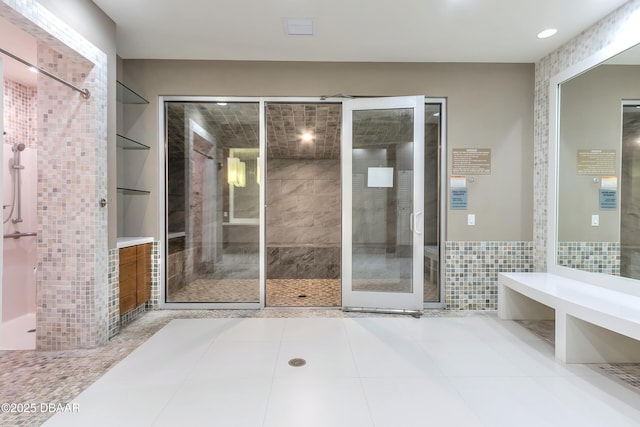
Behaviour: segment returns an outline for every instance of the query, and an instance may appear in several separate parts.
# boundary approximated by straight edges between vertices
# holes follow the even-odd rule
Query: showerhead
[[[27,146],[23,143],[15,143],[12,148],[12,151],[15,152],[23,152],[26,147]]]

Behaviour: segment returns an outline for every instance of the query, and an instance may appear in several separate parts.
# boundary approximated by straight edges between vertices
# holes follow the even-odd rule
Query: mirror
[[[591,272],[640,279],[640,45],[622,53],[560,84],[557,162],[557,220],[556,265]]]

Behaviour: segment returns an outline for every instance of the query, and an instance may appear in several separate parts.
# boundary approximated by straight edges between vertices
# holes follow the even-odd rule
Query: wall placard
[[[600,176],[605,175],[609,176],[616,175],[616,170],[615,166],[616,158],[616,149],[577,149],[577,175],[587,175]]]
[[[491,149],[469,148],[464,149],[452,149],[452,174],[457,175],[491,175]]]
[[[467,210],[467,199],[468,201],[467,192],[467,188],[458,187],[456,188],[451,188],[450,195],[451,210]]]
[[[617,206],[617,190],[605,189],[600,188],[599,193],[599,210],[616,210]]]

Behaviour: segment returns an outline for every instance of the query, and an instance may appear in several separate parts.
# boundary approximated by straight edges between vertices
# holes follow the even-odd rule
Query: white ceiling
[[[92,0],[117,23],[118,54],[124,58],[248,60],[415,62],[535,62],[623,4],[623,0],[307,0]],[[312,18],[314,22],[314,36],[289,36],[285,34],[283,18]],[[550,27],[558,28],[558,33],[550,39],[536,39],[537,32]]]

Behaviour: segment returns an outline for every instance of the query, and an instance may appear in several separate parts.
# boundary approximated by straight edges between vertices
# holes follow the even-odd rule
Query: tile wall
[[[267,163],[267,271],[267,279],[302,279],[319,278],[334,279],[340,277],[341,211],[340,160],[307,160],[269,159]]]
[[[557,264],[563,266],[591,272],[620,275],[621,259],[620,242],[559,242],[558,247]]]
[[[107,241],[107,210],[99,206],[99,199],[107,195],[107,58],[105,54],[63,23],[35,0],[0,0],[0,15],[38,39],[38,65],[78,86],[88,87],[92,97],[87,100],[81,98],[80,94],[42,75],[38,75],[37,107],[38,171],[38,237],[37,304],[36,347],[42,350],[56,350],[91,347],[105,343],[109,335],[109,257]]]
[[[4,129],[7,134],[3,136],[6,144],[12,145],[17,142],[24,143],[30,148],[37,148],[37,132],[36,119],[37,87],[30,87],[15,81],[4,79]]]
[[[498,272],[528,272],[533,271],[533,243],[524,241],[520,242],[505,241],[485,242],[458,242],[448,241],[445,247],[445,308],[453,310],[497,310],[497,282]]]

